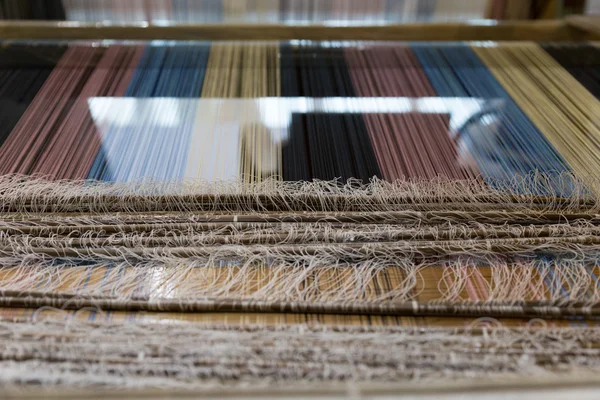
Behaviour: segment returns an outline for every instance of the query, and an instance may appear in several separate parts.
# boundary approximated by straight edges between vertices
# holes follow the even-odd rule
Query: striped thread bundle
[[[77,44],[52,46],[44,43],[6,45],[0,87],[3,102],[0,159],[0,174],[38,174],[59,179],[91,179],[129,183],[145,179],[242,180],[251,183],[276,178],[290,181],[320,179],[324,180],[357,178],[366,183],[372,176],[387,180],[436,178],[501,180],[536,171],[547,176],[573,172],[582,179],[593,178],[600,170],[597,117],[599,111],[597,66],[600,49],[590,45],[483,44],[463,45],[350,44],[240,43],[166,43],[93,45]],[[22,76],[26,83],[18,86],[14,78]]]

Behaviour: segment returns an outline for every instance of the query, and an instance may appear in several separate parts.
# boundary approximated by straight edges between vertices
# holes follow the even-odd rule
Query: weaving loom
[[[600,370],[600,264],[600,50],[598,34],[555,21],[538,25],[459,26],[454,35],[410,43],[411,27],[335,28],[269,27],[237,26],[235,32],[216,26],[138,28],[80,24],[74,32],[67,23],[54,26],[0,23],[0,219],[0,382],[4,387],[162,389],[282,388],[287,385],[432,383],[441,379],[591,377]],[[518,41],[471,41],[491,38],[507,28]],[[197,40],[145,40],[154,33]],[[77,1],[65,2],[69,19]],[[95,11],[88,11],[82,19],[95,20]],[[386,8],[391,1],[371,5]]]

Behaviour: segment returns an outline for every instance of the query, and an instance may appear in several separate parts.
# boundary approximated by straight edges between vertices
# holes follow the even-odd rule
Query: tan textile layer
[[[57,182],[11,176],[0,179],[0,196],[6,212],[0,218],[0,306],[21,308],[50,307],[69,309],[96,308],[102,311],[154,312],[304,314],[398,317],[595,318],[600,312],[599,270],[596,262],[600,248],[600,213],[594,190],[567,174],[562,179],[569,196],[543,194],[557,191],[557,184],[539,176],[517,178],[503,189],[492,189],[481,181],[411,181],[391,183],[376,181],[365,187],[353,182],[344,186],[334,182],[294,183],[267,181],[257,184],[149,184],[130,185]],[[519,189],[517,196],[507,188]]]

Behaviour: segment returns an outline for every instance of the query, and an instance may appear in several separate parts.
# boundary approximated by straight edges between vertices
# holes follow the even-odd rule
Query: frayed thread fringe
[[[332,212],[355,211],[397,211],[413,205],[446,204],[456,209],[481,209],[485,204],[507,205],[515,209],[542,208],[547,211],[556,210],[564,212],[583,208],[596,213],[600,207],[599,199],[595,194],[600,193],[600,182],[588,179],[584,181],[569,173],[548,175],[533,173],[526,176],[516,176],[509,180],[485,181],[481,179],[463,180],[451,180],[440,178],[429,180],[400,180],[392,183],[374,178],[367,184],[354,180],[343,183],[336,181],[286,182],[273,179],[258,183],[249,183],[234,181],[220,182],[172,181],[167,182],[151,180],[137,182],[111,183],[92,181],[59,181],[36,177],[14,175],[0,176],[0,199],[4,211],[19,213],[54,212],[85,212],[100,213],[104,212],[179,211],[325,211]]]
[[[482,303],[513,305],[527,301],[594,307],[600,300],[595,268],[600,250],[598,199],[571,175],[550,176],[534,175],[491,186],[480,181],[399,181],[392,183],[374,180],[366,186],[355,182],[292,182],[269,181],[259,184],[223,183],[163,183],[115,184],[92,182],[64,182],[14,176],[0,177],[0,198],[7,213],[0,218],[0,262],[3,266],[0,284],[4,305],[22,304],[22,299],[36,294],[35,304],[66,295],[68,304],[90,303],[90,297],[99,304],[123,307],[172,307],[183,312],[186,308],[245,301],[262,302],[272,308],[279,304],[306,304],[311,309],[327,308],[329,304],[348,304],[359,310],[419,300],[427,292],[427,302]],[[568,189],[569,197],[535,194],[561,185]],[[427,276],[431,269],[442,268],[437,281]],[[473,278],[479,289],[472,295]]]
[[[180,305],[179,312],[187,309],[183,303],[213,299],[229,299],[238,301],[307,302],[315,304],[316,308],[325,303],[388,305],[425,299],[427,303],[446,302],[460,304],[464,303],[519,304],[524,301],[551,303],[557,305],[577,302],[589,307],[600,303],[600,287],[594,265],[598,257],[590,255],[579,259],[535,258],[507,259],[496,255],[462,256],[446,260],[416,262],[406,258],[397,257],[391,252],[386,255],[367,252],[363,259],[354,263],[344,263],[333,253],[318,255],[300,255],[283,257],[270,253],[267,261],[264,257],[224,258],[218,256],[190,259],[163,257],[141,260],[133,264],[113,259],[57,259],[30,255],[23,258],[0,258],[3,268],[3,275],[0,281],[0,296],[25,297],[36,293],[38,297],[67,296],[66,303],[78,304],[76,300],[93,298],[100,305],[102,299],[123,304],[121,308],[141,302],[160,304]]]

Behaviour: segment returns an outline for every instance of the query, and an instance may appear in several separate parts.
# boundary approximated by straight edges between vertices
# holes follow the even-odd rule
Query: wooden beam
[[[573,15],[566,18],[567,23],[570,27],[583,33],[588,36],[588,40],[600,40],[600,16]]]
[[[229,24],[207,25],[175,25],[169,26],[135,25],[109,25],[101,23],[14,21],[2,21],[0,25],[0,39],[18,39],[99,40],[103,39],[116,40],[296,40],[372,40],[427,41],[572,41],[586,40],[586,32],[573,28],[563,21],[486,21],[479,23],[425,23],[379,26],[339,27],[319,26],[257,25],[235,25]]]

